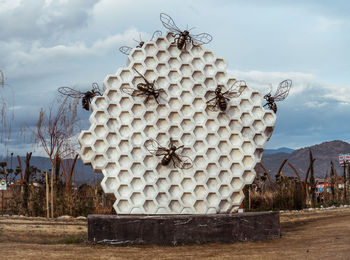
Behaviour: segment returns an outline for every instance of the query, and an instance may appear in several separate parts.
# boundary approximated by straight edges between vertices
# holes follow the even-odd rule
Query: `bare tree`
[[[5,83],[5,78],[4,74],[2,70],[0,70],[0,86],[4,87]]]
[[[65,158],[71,156],[72,152],[72,137],[75,133],[78,120],[77,113],[77,103],[70,103],[67,97],[64,99],[58,99],[56,103],[53,102],[47,111],[42,108],[40,112],[35,133],[34,133],[37,142],[43,149],[48,156],[50,161],[51,167],[51,217],[54,217],[54,189],[53,185],[54,181],[55,163],[56,158]]]

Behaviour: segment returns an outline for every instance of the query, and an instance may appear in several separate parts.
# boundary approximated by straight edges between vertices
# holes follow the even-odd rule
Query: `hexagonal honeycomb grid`
[[[205,214],[229,212],[238,208],[244,197],[242,190],[245,184],[253,183],[255,176],[254,166],[260,161],[265,143],[272,134],[276,117],[273,112],[263,109],[261,95],[246,86],[241,87],[242,94],[237,98],[230,99],[226,112],[213,112],[206,108],[206,91],[215,89],[218,84],[232,85],[236,80],[228,77],[226,71],[226,62],[221,58],[217,58],[212,51],[205,50],[200,46],[192,46],[185,51],[180,51],[176,46],[169,44],[174,40],[169,33],[166,37],[159,37],[153,42],[145,43],[142,48],[136,48],[129,54],[126,68],[120,68],[115,75],[107,76],[104,82],[104,94],[94,99],[91,106],[90,129],[81,133],[79,139],[81,147],[80,156],[85,164],[90,164],[95,172],[102,172],[104,177],[101,183],[104,192],[115,194],[116,199],[114,208],[118,214]],[[163,146],[167,147],[170,137],[176,140],[176,145],[185,145],[181,154],[189,157],[193,162],[193,167],[186,170],[161,165],[161,158],[150,154],[143,144],[151,138],[155,139]],[[121,87],[133,87],[144,80],[133,70],[136,69],[158,88],[164,88],[167,97],[158,104],[153,99],[145,105],[142,97],[132,97],[122,91]]]

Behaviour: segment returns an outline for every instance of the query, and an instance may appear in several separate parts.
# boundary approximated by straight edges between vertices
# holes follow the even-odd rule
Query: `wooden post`
[[[2,217],[4,214],[4,190],[2,190]]]
[[[314,175],[314,169],[313,165],[314,161],[313,157],[312,152],[313,151],[309,150],[310,164],[310,182],[311,203],[311,207],[314,208],[316,204],[316,185]]]
[[[46,184],[46,208],[47,218],[49,218],[49,188],[48,177],[48,173],[46,170],[45,174]]]
[[[333,162],[331,160],[331,174],[330,172],[331,180],[331,184],[332,200],[332,204],[334,204],[335,198],[335,187],[334,189],[335,183],[335,174]]]
[[[54,216],[54,209],[53,198],[54,192],[53,187],[54,189],[53,185],[53,181],[54,167],[52,167],[51,176],[51,218],[55,217]]]
[[[344,201],[346,205],[347,197],[347,191],[346,182],[347,184],[346,178],[347,180],[346,175],[346,162],[344,162],[344,169],[343,173],[344,183],[344,189],[343,187],[344,195]]]
[[[251,208],[251,188],[249,185],[248,195],[249,193],[249,207],[248,207],[250,212]]]

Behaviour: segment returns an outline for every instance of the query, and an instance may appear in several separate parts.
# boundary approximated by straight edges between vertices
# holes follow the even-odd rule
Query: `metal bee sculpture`
[[[289,93],[289,91],[292,85],[292,80],[288,79],[283,81],[279,84],[279,85],[274,95],[272,96],[271,94],[272,90],[272,86],[270,92],[264,96],[264,98],[266,101],[267,103],[263,107],[268,106],[269,109],[274,111],[275,114],[277,111],[277,106],[275,102],[283,101],[288,95]]]
[[[193,46],[210,43],[212,39],[212,37],[210,34],[206,33],[202,33],[197,35],[193,35],[188,32],[191,30],[186,30],[182,31],[178,28],[172,18],[168,15],[164,13],[160,13],[160,19],[164,27],[172,32],[173,37],[175,37],[174,42],[171,44],[177,44],[178,49],[183,50],[181,49],[186,49],[186,44],[191,42]]]
[[[138,83],[136,87],[136,88],[122,86],[121,89],[123,92],[134,97],[145,97],[144,104],[145,102],[146,105],[152,96],[159,105],[159,99],[161,98],[162,94],[166,94],[165,90],[161,88],[157,89],[156,89],[154,85],[155,81],[152,82],[152,83],[147,80],[143,75],[134,68],[133,69],[143,78],[144,82],[145,83]]]
[[[161,146],[156,140],[152,139],[148,140],[145,144],[146,149],[153,155],[159,156],[163,156],[161,162],[161,164],[165,166],[169,166],[172,161],[173,166],[177,168],[184,169],[189,169],[193,167],[191,159],[187,156],[181,155],[179,154],[179,150],[183,149],[184,145],[179,146],[175,146],[174,142],[171,137],[170,140],[168,148]]]
[[[233,84],[227,91],[223,92],[224,86],[222,85],[218,85],[214,91],[212,90],[207,91],[206,95],[210,98],[210,97],[215,96],[206,102],[208,110],[215,111],[221,110],[223,112],[226,110],[228,102],[230,101],[230,98],[236,98],[240,96],[242,92],[241,87],[246,86],[246,85],[245,81],[235,81]]]
[[[102,96],[102,94],[100,91],[99,86],[97,83],[93,83],[92,85],[92,89],[88,91],[84,92],[79,91],[69,87],[61,87],[57,90],[63,95],[68,96],[74,98],[82,98],[82,105],[83,109],[88,110],[89,110],[91,101],[93,97],[98,96]]]
[[[119,51],[126,55],[129,55],[133,48],[128,46],[123,46],[119,48]],[[151,41],[152,41],[156,38],[162,35],[162,32],[158,30],[154,32],[150,40]],[[138,41],[134,39],[138,44],[136,47],[137,48],[142,48],[142,46],[143,46],[145,42],[143,41],[142,40],[140,35],[140,41]]]

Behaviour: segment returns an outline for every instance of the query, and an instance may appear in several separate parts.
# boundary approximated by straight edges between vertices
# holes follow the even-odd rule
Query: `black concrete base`
[[[210,215],[106,215],[88,215],[88,242],[95,243],[119,245],[144,244],[174,245],[215,242],[223,242],[227,243],[241,241],[252,241],[280,237],[280,229],[279,212],[260,212],[256,213],[220,214]]]

